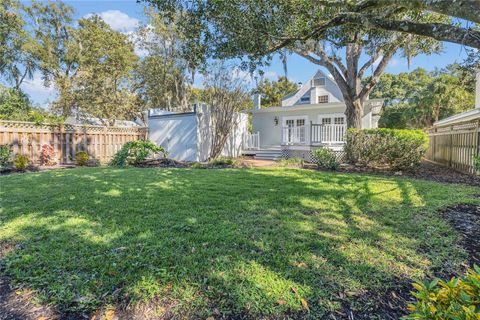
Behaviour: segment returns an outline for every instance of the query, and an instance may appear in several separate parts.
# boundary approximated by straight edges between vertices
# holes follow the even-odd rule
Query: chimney
[[[253,97],[253,102],[254,108],[255,110],[259,110],[261,107],[261,95],[259,94],[254,94]]]
[[[475,94],[475,108],[480,108],[480,68],[478,68],[476,72],[476,77]]]

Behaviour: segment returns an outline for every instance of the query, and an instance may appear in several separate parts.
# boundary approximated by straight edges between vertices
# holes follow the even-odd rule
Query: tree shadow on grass
[[[291,170],[250,170],[81,169],[62,172],[51,172],[6,178],[1,193],[2,205],[1,240],[20,242],[23,248],[10,253],[3,260],[6,273],[12,276],[16,284],[29,287],[62,312],[88,312],[109,304],[126,307],[130,302],[150,301],[160,295],[166,297],[156,311],[161,316],[205,317],[213,314],[225,317],[322,317],[370,292],[381,292],[401,281],[428,275],[432,261],[418,250],[421,246],[437,244],[443,236],[446,247],[436,250],[444,255],[436,263],[444,262],[446,254],[452,254],[454,237],[440,219],[431,213],[418,218],[420,212],[432,212],[453,200],[443,195],[452,188],[412,180]],[[433,224],[441,232],[430,234],[431,241],[421,234],[425,225]],[[449,259],[461,261],[462,255],[458,254]],[[48,197],[37,190],[48,190]],[[434,204],[426,207],[428,200]]]

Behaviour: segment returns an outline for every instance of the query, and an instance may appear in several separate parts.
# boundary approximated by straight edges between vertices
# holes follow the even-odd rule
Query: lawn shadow
[[[432,212],[451,201],[441,193],[451,189],[426,182],[414,182],[408,179],[288,170],[96,169],[81,169],[58,173],[50,172],[9,179],[2,193],[2,239],[22,243],[22,249],[11,252],[4,259],[6,273],[12,276],[16,284],[29,287],[61,311],[81,312],[94,310],[105,305],[115,305],[125,308],[132,302],[149,301],[159,296],[170,297],[156,311],[167,317],[179,314],[188,317],[221,316],[255,318],[260,316],[281,317],[325,316],[357,301],[368,304],[368,296],[380,296],[390,288],[400,287],[413,278],[425,276],[431,267],[430,256],[417,249],[425,245],[436,245],[445,234],[433,234],[432,242],[421,235],[424,226],[432,223],[448,236],[442,243],[448,246],[437,250],[443,254],[451,253],[454,237],[434,214],[426,214],[424,220],[418,214]],[[41,192],[25,192],[30,185],[44,190],[56,185],[47,198]],[[425,209],[427,199],[434,204]],[[447,258],[440,256],[438,264]]]

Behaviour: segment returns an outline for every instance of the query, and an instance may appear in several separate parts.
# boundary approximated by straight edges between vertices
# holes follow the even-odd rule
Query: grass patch
[[[403,280],[427,277],[438,271],[456,271],[465,258],[465,252],[455,246],[456,234],[437,212],[439,208],[461,202],[472,202],[478,188],[413,180],[403,178],[331,173],[279,168],[240,170],[78,168],[0,177],[0,242],[14,242],[20,245],[3,258],[4,271],[16,284],[36,291],[39,298],[64,311],[90,311],[102,306],[161,300],[160,314],[167,305],[171,314],[205,317],[213,315],[259,317],[304,314],[318,318],[340,308],[343,302],[353,303],[358,295],[367,292],[381,292]]]

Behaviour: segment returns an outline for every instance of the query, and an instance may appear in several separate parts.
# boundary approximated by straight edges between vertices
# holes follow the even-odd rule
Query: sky
[[[147,4],[143,2],[138,3],[134,0],[72,0],[70,1],[64,1],[75,9],[74,19],[78,19],[93,14],[98,14],[115,30],[128,33],[133,31],[144,20],[143,11]],[[462,61],[466,55],[465,49],[459,45],[448,43],[444,43],[444,49],[442,53],[428,56],[422,55],[412,58],[409,67],[406,59],[399,55],[394,56],[386,69],[386,73],[390,73],[397,74],[401,72],[407,72],[419,67],[423,68],[430,71],[436,68],[442,68],[449,64]],[[54,100],[56,94],[54,89],[44,87],[40,74],[37,73],[32,80],[28,80],[23,86],[24,90],[35,104],[46,107],[50,101]],[[288,76],[291,81],[298,82],[304,82],[310,78],[320,67],[307,61],[306,59],[295,55],[288,55]],[[271,65],[263,69],[266,78],[275,80],[279,76],[284,75],[283,67],[281,62],[278,57],[274,57]],[[194,85],[201,85],[198,82]]]

